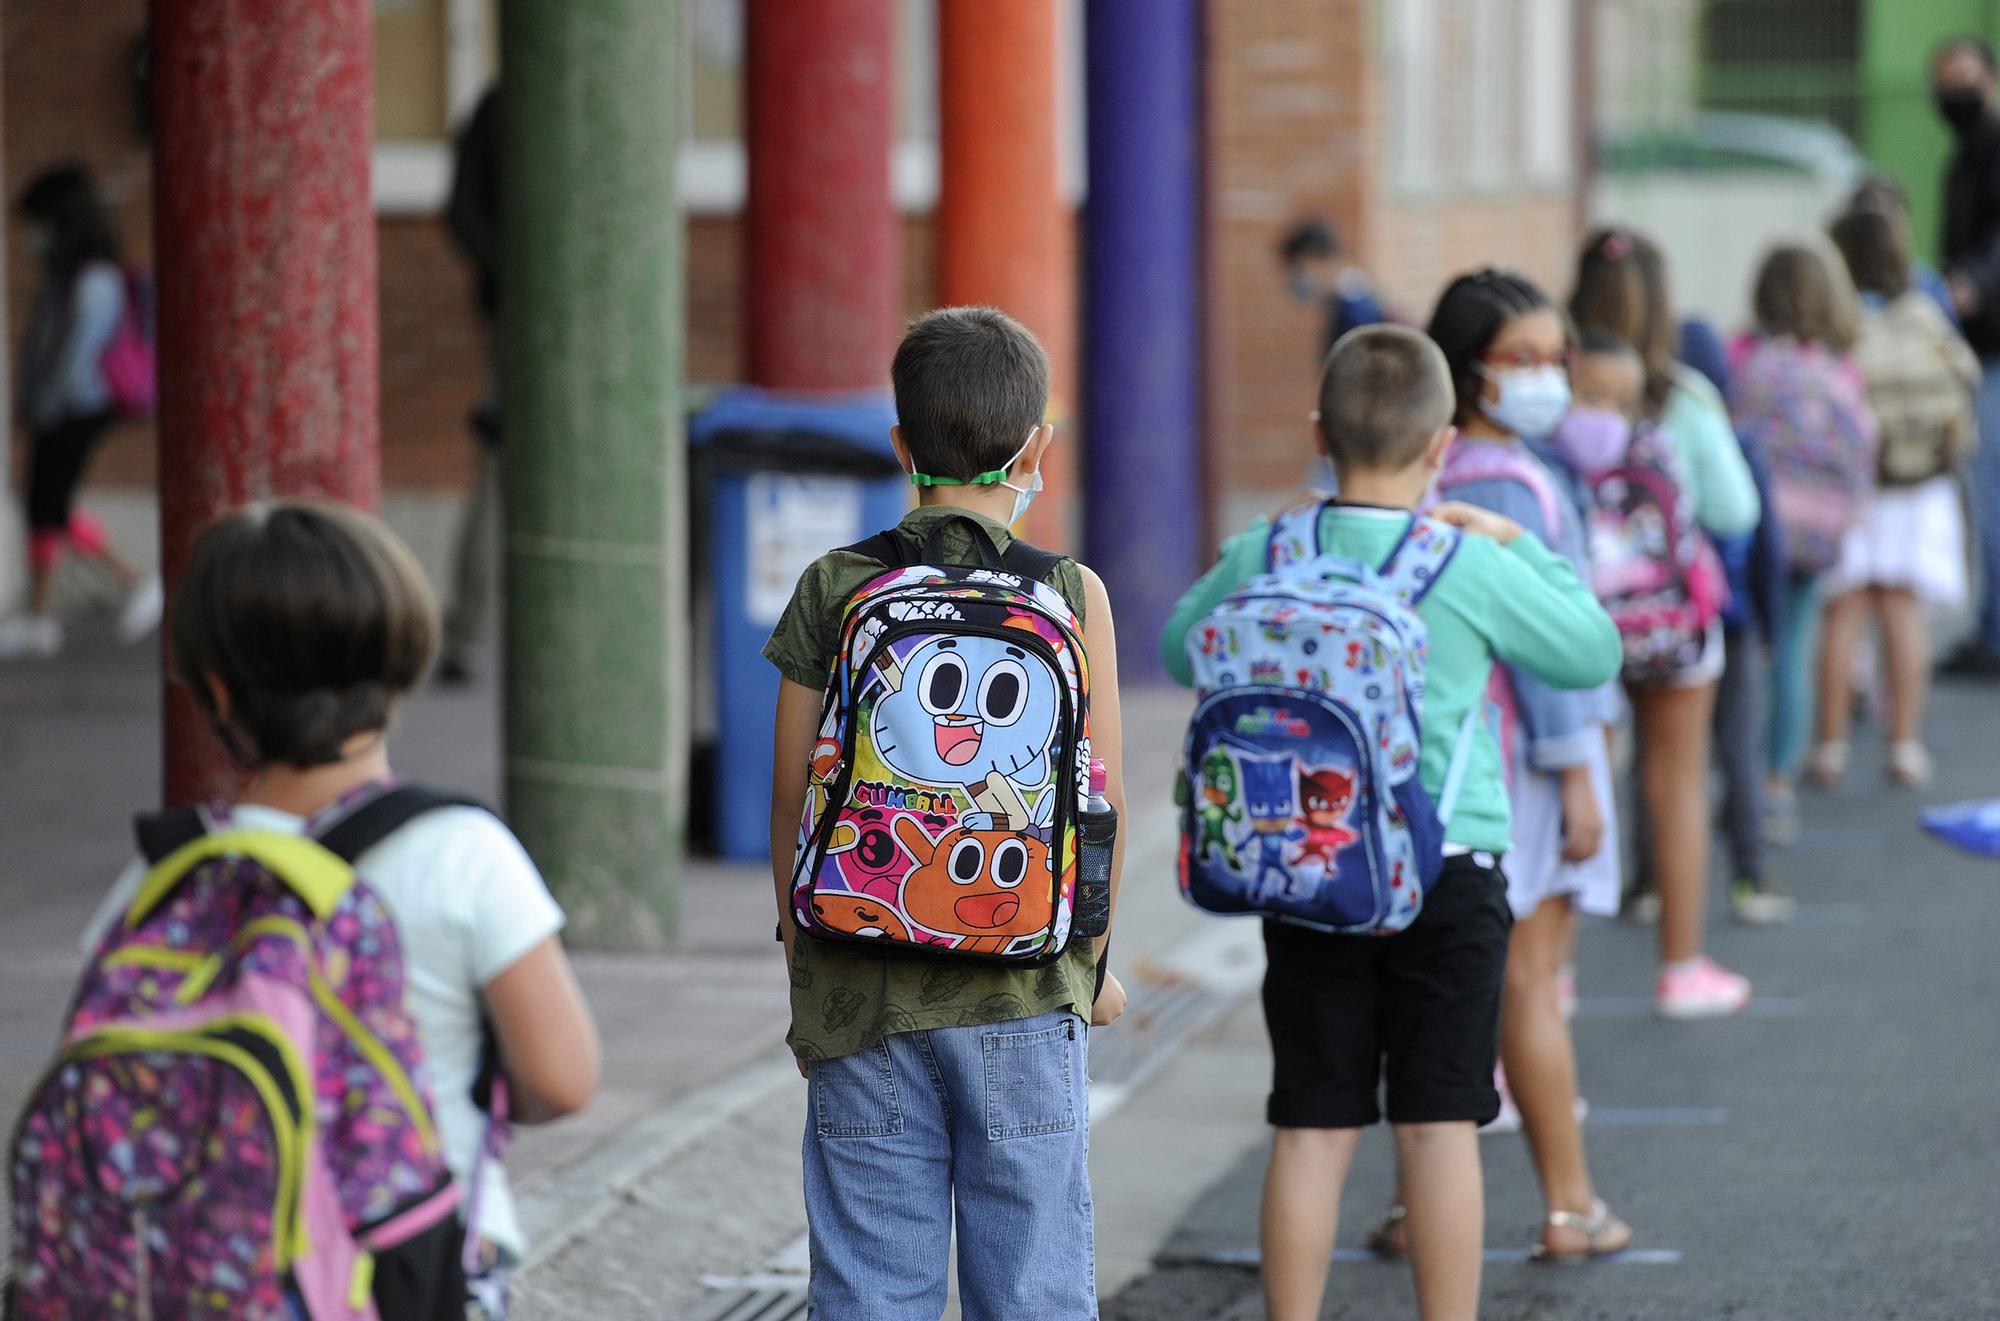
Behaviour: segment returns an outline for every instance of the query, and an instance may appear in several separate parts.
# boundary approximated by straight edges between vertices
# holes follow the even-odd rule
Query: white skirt
[[[1946,610],[1962,607],[1968,594],[1964,523],[1957,488],[1950,476],[1940,476],[1913,486],[1881,489],[1875,496],[1861,522],[1844,538],[1840,562],[1824,577],[1823,590],[1828,597],[1871,586],[1910,589],[1928,605]]]
[[[1512,846],[1501,862],[1511,908],[1517,919],[1530,915],[1545,899],[1568,894],[1579,912],[1610,916],[1618,911],[1621,887],[1615,792],[1607,748],[1601,736],[1592,738],[1589,768],[1603,819],[1602,841],[1596,855],[1577,864],[1562,860],[1562,818],[1559,776],[1529,769],[1518,749],[1509,773],[1509,797],[1513,815]]]

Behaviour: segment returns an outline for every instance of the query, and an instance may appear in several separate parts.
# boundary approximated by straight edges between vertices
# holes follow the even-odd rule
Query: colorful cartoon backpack
[[[1845,535],[1861,520],[1875,483],[1877,429],[1858,370],[1818,345],[1803,346],[1788,338],[1762,341],[1751,353],[1734,378],[1731,393],[1736,427],[1762,444],[1770,466],[1777,514],[1795,571],[1820,573],[1838,564]]]
[[[287,1321],[296,1304],[311,1321],[393,1321],[462,1318],[466,1306],[457,1193],[440,1149],[415,1025],[403,1006],[403,960],[389,913],[340,856],[313,837],[230,829],[225,812],[142,818],[139,837],[152,871],[88,963],[56,1060],[31,1092],[11,1147],[13,1277],[9,1321],[158,1317]]]
[[[1415,609],[1457,549],[1462,535],[1444,524],[1416,516],[1379,570],[1319,553],[1318,528],[1326,501],[1300,505],[1282,514],[1271,530],[1266,573],[1238,587],[1194,628],[1187,643],[1199,701],[1187,735],[1177,795],[1184,813],[1179,874],[1184,896],[1209,913],[1260,914],[1329,931],[1390,934],[1409,927],[1440,867],[1443,830],[1455,803],[1479,710],[1469,714],[1438,801],[1434,806],[1418,777],[1427,632]]]
[[[890,566],[855,592],[845,609],[837,657],[832,665],[793,870],[793,910],[800,930],[817,938],[975,962],[1031,967],[1057,958],[1073,937],[1103,934],[1075,928],[1078,816],[1089,795],[1088,668],[1075,613],[1046,580],[1061,558],[1014,541],[1003,555],[983,528],[969,519],[946,519],[921,538],[897,528],[848,549]],[[945,564],[939,537],[951,525],[971,530],[978,565]]]
[[[1669,679],[1701,660],[1710,628],[1728,595],[1721,563],[1686,502],[1678,459],[1670,440],[1650,423],[1632,427],[1618,463],[1608,467],[1577,467],[1585,500],[1585,528],[1592,590],[1619,630],[1624,649],[1623,675],[1632,682],[1651,683]],[[1579,458],[1560,427],[1550,443],[1574,463]]]

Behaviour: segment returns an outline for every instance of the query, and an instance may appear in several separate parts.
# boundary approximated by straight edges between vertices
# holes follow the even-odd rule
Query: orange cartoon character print
[[[865,893],[846,893],[835,891],[817,891],[811,896],[812,913],[827,929],[862,938],[911,941],[911,932],[894,906]]]
[[[955,949],[970,953],[1003,954],[1022,939],[1044,933],[1056,916],[1050,846],[1033,827],[990,813],[969,813],[942,836],[934,839],[914,817],[900,815],[893,824],[899,841],[919,862],[903,884],[902,908],[913,923],[947,938]]]

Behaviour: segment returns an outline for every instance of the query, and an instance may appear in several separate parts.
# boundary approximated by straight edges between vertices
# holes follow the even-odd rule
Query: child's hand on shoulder
[[[1502,545],[1507,545],[1523,533],[1523,528],[1512,520],[1491,511],[1465,503],[1453,501],[1440,504],[1429,512],[1429,516],[1470,533],[1486,537]]]
[[[1595,787],[1587,767],[1579,766],[1564,770],[1559,777],[1563,833],[1561,856],[1565,862],[1580,863],[1594,857],[1602,846],[1604,839],[1604,822]]]
[[[1107,970],[1103,983],[1092,1009],[1089,1023],[1093,1027],[1107,1027],[1124,1013],[1127,1002],[1126,994],[1118,978]]]

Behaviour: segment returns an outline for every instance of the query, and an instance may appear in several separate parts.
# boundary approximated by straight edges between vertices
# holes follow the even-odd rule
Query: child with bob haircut
[[[1510,848],[1510,815],[1498,743],[1485,722],[1475,722],[1461,791],[1444,833],[1446,861],[1412,925],[1392,936],[1336,935],[1271,920],[1263,925],[1268,962],[1262,996],[1274,1054],[1274,1083],[1266,1114],[1276,1131],[1260,1217],[1265,1298],[1272,1321],[1304,1321],[1318,1316],[1337,1227],[1339,1194],[1363,1129],[1382,1118],[1377,1099],[1386,1077],[1387,1118],[1395,1130],[1419,1313],[1427,1321],[1469,1321],[1478,1313],[1484,1205],[1476,1129],[1500,1109],[1493,1081],[1502,985],[1512,918],[1498,858]],[[1431,517],[1462,530],[1460,542],[1418,607],[1429,638],[1419,774],[1428,793],[1439,795],[1465,718],[1482,704],[1493,662],[1502,659],[1556,687],[1584,689],[1609,681],[1623,659],[1618,632],[1567,562],[1507,518],[1463,504],[1444,504]],[[1438,346],[1414,330],[1378,325],[1348,333],[1325,362],[1316,415],[1317,444],[1336,469],[1341,493],[1318,517],[1319,550],[1338,559],[1380,566],[1403,541],[1453,442],[1454,388]],[[1181,598],[1161,638],[1161,661],[1179,682],[1190,682],[1189,633],[1231,590],[1266,572],[1270,527],[1262,520],[1224,544],[1219,563]]]
[[[803,1176],[810,1245],[809,1306],[814,1317],[935,1321],[946,1308],[955,1219],[962,1309],[967,1321],[1085,1321],[1096,1316],[1092,1206],[1088,1176],[1087,1026],[1106,1026],[1123,1010],[1123,988],[1099,968],[1107,937],[1073,938],[1055,959],[1036,968],[938,959],[824,939],[801,929],[793,911],[795,846],[809,793],[824,704],[848,601],[886,569],[863,549],[880,541],[828,552],[806,569],[764,652],[782,676],[777,707],[770,845],[780,927],[792,983],[789,1043],[809,1084]],[[1046,421],[1051,364],[1027,329],[991,307],[956,307],[931,312],[910,325],[890,368],[898,418],[891,442],[920,499],[892,534],[922,543],[929,565],[979,565],[982,548],[1004,557],[1015,544],[1010,529],[1042,486],[1041,461],[1056,436]],[[1079,620],[1088,664],[1090,753],[1104,764],[1103,796],[1123,814],[1115,628],[1103,582],[1077,561],[1049,556],[1044,578]],[[923,672],[959,681],[944,707],[933,706],[939,743],[947,767],[966,765],[982,740],[949,711],[976,686],[983,695],[999,691],[992,676],[968,681],[958,652]],[[883,830],[877,872],[909,895],[916,859]],[[894,817],[896,838],[929,837],[917,819]],[[1018,704],[1002,725],[1028,727]],[[944,689],[912,682],[934,704]]]
[[[436,652],[440,625],[430,588],[409,549],[375,518],[334,503],[275,502],[244,507],[219,519],[199,535],[173,600],[168,633],[172,668],[248,778],[233,802],[203,808],[207,826],[320,836],[365,811],[395,787],[386,740],[401,701],[424,681]],[[572,1113],[588,1102],[600,1076],[597,1033],[558,938],[564,915],[517,839],[488,811],[455,802],[421,813],[361,853],[354,868],[388,908],[402,945],[407,1003],[423,1040],[444,1154],[469,1212],[467,1317],[499,1321],[506,1313],[506,1273],[527,1249],[504,1167],[488,1148],[492,1122],[476,1099],[494,1047],[512,1121],[537,1123]],[[116,882],[84,937],[88,952],[129,905],[147,871],[137,859]]]

